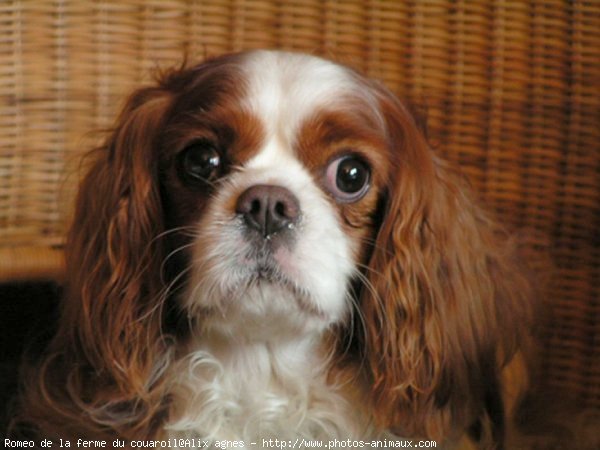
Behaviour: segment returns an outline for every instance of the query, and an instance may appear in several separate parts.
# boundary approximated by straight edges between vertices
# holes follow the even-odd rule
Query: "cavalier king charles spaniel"
[[[359,440],[414,438],[431,439],[448,448],[466,442],[482,448],[499,448],[525,379],[522,346],[529,338],[533,314],[530,282],[506,234],[479,207],[464,180],[433,152],[410,111],[382,85],[344,66],[312,56],[276,51],[251,51],[216,58],[162,75],[158,84],[134,91],[81,184],[66,250],[66,290],[58,328],[40,364],[26,374],[18,423],[42,437],[143,439],[191,438],[213,445],[223,439],[244,441],[247,448],[260,447],[269,439]]]

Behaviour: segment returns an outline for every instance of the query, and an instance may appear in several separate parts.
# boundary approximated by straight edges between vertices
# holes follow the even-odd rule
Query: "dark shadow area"
[[[52,282],[37,282],[25,283],[16,283],[0,284],[0,431],[5,430],[7,424],[10,419],[15,395],[18,389],[19,379],[18,375],[21,358],[25,351],[34,359],[44,348],[55,327],[58,313],[58,306],[61,290],[59,286]]]

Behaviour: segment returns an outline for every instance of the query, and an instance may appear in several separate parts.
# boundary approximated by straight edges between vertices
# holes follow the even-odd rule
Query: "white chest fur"
[[[210,441],[225,440],[240,440],[260,449],[262,439],[282,439],[303,438],[307,439],[358,438],[372,437],[368,422],[359,412],[359,408],[349,397],[350,386],[333,385],[326,380],[326,359],[319,352],[314,338],[274,342],[237,342],[233,346],[229,340],[215,338],[204,342],[174,366],[171,375],[173,382],[171,419],[165,430],[170,437],[186,437]]]

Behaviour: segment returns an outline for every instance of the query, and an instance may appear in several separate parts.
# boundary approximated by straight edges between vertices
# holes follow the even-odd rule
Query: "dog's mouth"
[[[229,285],[226,303],[230,304],[235,302],[262,301],[269,299],[275,303],[283,298],[287,298],[288,306],[295,305],[299,310],[312,316],[325,317],[324,312],[319,308],[310,292],[299,284],[286,269],[270,249],[263,248],[259,250],[253,250],[247,253],[244,258],[244,263],[241,269],[243,276],[237,279],[237,283]]]
[[[254,267],[249,267],[243,284],[242,289],[248,289],[257,287],[264,291],[270,287],[277,288],[290,292],[295,296],[304,296],[306,295],[289,276],[282,271],[275,261],[271,260],[257,261]]]
[[[257,246],[251,246],[240,259],[241,270],[245,272],[249,282],[256,282],[261,281],[265,282],[282,283],[286,284],[291,281],[285,271],[277,257],[274,248],[266,243],[265,245]]]
[[[277,283],[282,281],[282,277],[275,268],[269,265],[263,264],[258,264],[251,276],[251,281],[256,282]]]

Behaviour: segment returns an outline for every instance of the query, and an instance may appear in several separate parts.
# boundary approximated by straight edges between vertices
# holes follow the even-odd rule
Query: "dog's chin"
[[[219,293],[207,302],[200,300],[192,306],[192,314],[201,325],[203,331],[253,340],[262,340],[276,336],[280,338],[311,334],[320,332],[337,320],[320,306],[317,298],[309,292],[300,288],[288,277],[271,264],[257,264],[250,270],[245,270],[242,276],[224,273],[220,283]]]

